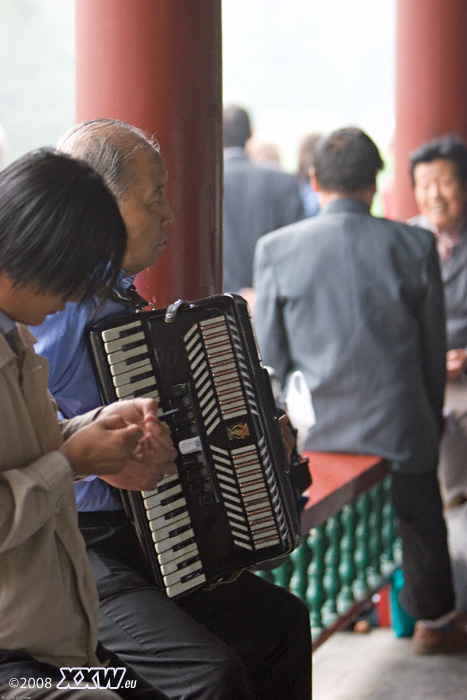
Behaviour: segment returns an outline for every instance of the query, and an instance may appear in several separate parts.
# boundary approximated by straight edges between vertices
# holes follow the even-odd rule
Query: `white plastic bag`
[[[296,370],[290,376],[285,394],[285,400],[287,413],[293,426],[297,429],[297,450],[299,454],[304,450],[305,444],[309,429],[316,423],[316,418],[312,402],[312,398],[304,376],[301,371]]]

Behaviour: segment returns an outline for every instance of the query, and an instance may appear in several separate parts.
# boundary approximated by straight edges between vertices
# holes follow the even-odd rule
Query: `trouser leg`
[[[415,619],[434,619],[452,610],[455,604],[446,526],[443,514],[443,506],[436,471],[412,475],[394,473],[392,477],[392,496],[402,544],[404,587],[400,597],[401,606]]]
[[[194,700],[283,700],[309,700],[311,681],[311,640],[308,610],[301,601],[281,588],[267,583],[253,574],[244,574],[234,583],[219,586],[212,591],[201,591],[173,602],[149,582],[138,553],[139,549],[133,528],[117,528],[114,535],[106,533],[101,524],[91,528],[94,517],[81,517],[80,528],[86,539],[100,598],[100,637],[105,646],[116,652],[142,676],[173,699]]]
[[[238,657],[224,644],[180,609],[163,594],[144,582],[136,582],[134,572],[130,572],[123,588],[120,587],[125,580],[125,576],[119,575],[119,592],[114,596],[101,599],[100,620],[100,636],[104,644],[112,649],[148,681],[164,691],[172,700],[244,700],[248,699],[245,671]]]
[[[138,543],[133,541],[134,531],[128,532],[124,527],[118,538],[117,549],[123,553],[127,550],[132,552],[132,567],[119,560],[113,542],[104,540],[105,544],[87,548],[96,581],[100,602],[100,618],[99,637],[104,646],[116,653],[148,682],[162,691],[172,700],[249,700],[245,668],[235,652],[191,617],[152,584],[136,569],[137,563],[135,553],[138,549]],[[90,533],[82,528],[82,532],[90,539]]]
[[[192,617],[206,625],[209,630],[236,651],[246,667],[250,684],[252,699],[257,700],[309,700],[311,692],[311,636],[308,610],[302,601],[282,588],[266,582],[254,574],[245,571],[235,582],[220,585],[210,591],[203,591],[186,600],[181,599],[180,604]]]

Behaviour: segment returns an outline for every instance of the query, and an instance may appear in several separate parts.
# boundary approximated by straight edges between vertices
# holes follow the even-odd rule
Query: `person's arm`
[[[8,468],[8,455],[6,449],[1,461],[0,482],[0,553],[18,545],[30,538],[55,514],[74,499],[72,485],[75,474],[100,473],[122,469],[136,448],[143,434],[143,430],[137,425],[128,425],[117,416],[109,417],[94,421],[88,426],[77,432],[57,449],[49,452],[31,462]],[[0,422],[0,445],[7,445],[11,437]],[[23,455],[27,455],[30,450],[26,448]]]
[[[31,329],[38,340],[35,350],[45,356],[50,365],[49,387],[62,413],[69,417],[75,416],[68,425],[65,421],[62,426],[65,437],[78,427],[86,423],[78,414],[93,407],[100,407],[100,412],[104,412],[86,343],[86,329],[93,311],[92,303],[79,305],[68,302],[65,310],[47,318],[41,326]],[[149,490],[154,488],[164,473],[172,473],[174,469],[173,463],[162,455],[157,462],[144,462],[132,460],[119,474],[102,474],[98,477],[115,487],[130,490]],[[163,443],[169,434],[168,427],[159,421],[156,430]],[[107,300],[99,312],[117,312],[120,306]]]
[[[158,403],[152,399],[141,398],[116,402],[84,415],[60,422],[63,436],[68,437],[88,423],[90,417],[97,422],[110,417],[119,417],[126,425],[133,424],[138,425],[142,428],[143,433],[131,457],[122,469],[96,472],[86,470],[86,474],[97,475],[104,481],[117,488],[140,491],[154,489],[162,478],[166,475],[175,473],[176,466],[173,460],[178,456],[171,437],[169,426],[157,418]],[[81,471],[78,476],[85,476]]]
[[[269,255],[268,237],[259,240],[256,249],[254,261],[254,281],[255,297],[254,326],[263,363],[273,368],[278,375],[282,386],[290,369],[290,360],[287,337],[282,311],[283,303],[278,286],[278,275],[273,262]]]
[[[441,435],[443,428],[443,410],[446,375],[446,328],[444,298],[444,293],[440,270],[439,260],[434,237],[425,270],[427,290],[420,309],[422,362],[424,379],[428,395],[439,425]]]

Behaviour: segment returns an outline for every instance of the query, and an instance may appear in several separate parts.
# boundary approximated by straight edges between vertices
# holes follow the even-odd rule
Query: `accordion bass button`
[[[178,443],[178,447],[181,454],[184,455],[194,453],[202,450],[201,440],[199,436],[194,436],[196,437],[189,438],[182,440]]]

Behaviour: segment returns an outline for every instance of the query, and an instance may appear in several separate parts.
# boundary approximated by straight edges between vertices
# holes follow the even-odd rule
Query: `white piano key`
[[[206,578],[205,573],[201,572],[198,576],[194,578],[189,581],[180,583],[167,587],[166,590],[168,597],[174,597],[191,590],[201,585],[206,582]]]
[[[178,519],[187,516],[187,511],[185,506],[181,508],[176,510],[162,515],[156,518],[152,518],[150,521],[150,528],[154,533],[153,537],[154,541],[158,541],[158,532],[165,526],[170,527],[176,523]]]
[[[194,532],[189,521],[188,523],[176,529],[176,533],[168,534],[165,537],[161,536],[161,531],[157,531],[157,541],[155,544],[155,549],[157,553],[161,553],[173,548],[177,544],[182,541],[182,538],[194,536]]]
[[[116,387],[115,393],[118,398],[123,398],[129,396],[134,396],[135,392],[141,389],[154,387],[156,386],[154,377],[152,376],[143,380],[127,384],[121,387]]]
[[[141,346],[132,348],[124,351],[116,351],[111,353],[107,355],[107,361],[109,365],[114,365],[133,357],[137,356],[143,353],[148,353],[148,349],[147,345],[143,344]]]
[[[196,562],[175,572],[164,576],[164,584],[169,587],[178,583],[185,577],[196,572],[201,571],[201,566],[200,562]]]
[[[110,371],[113,376],[117,376],[128,373],[128,372],[132,372],[144,367],[152,368],[152,364],[147,356],[143,356],[141,360],[133,362],[124,361],[110,366]]]
[[[179,476],[178,472],[173,473],[175,474],[166,475],[159,483],[156,489],[151,491],[142,491],[142,496],[145,500],[149,498],[156,493],[165,489],[173,486],[173,482],[179,481]]]
[[[158,555],[158,560],[160,565],[168,563],[177,559],[183,558],[187,558],[194,555],[199,553],[198,548],[196,542],[191,542],[186,544],[186,546],[176,551],[170,550],[163,552]]]
[[[138,363],[133,366],[127,367],[126,371],[113,375],[113,382],[114,386],[121,386],[131,382],[135,378],[144,374],[150,373],[154,381],[155,381],[154,373],[152,365],[147,357],[144,364]]]
[[[198,568],[200,568],[200,557],[198,552],[194,552],[189,554],[178,557],[168,562],[161,565],[160,570],[163,576],[170,574],[177,571],[181,571],[185,567],[187,567],[192,564],[196,562],[198,563]]]
[[[153,508],[148,508],[146,512],[148,516],[151,520],[176,510],[181,507],[186,507],[187,506],[185,498],[181,496],[181,498],[173,502],[163,506],[161,505],[157,505]]]
[[[127,335],[108,342],[104,343],[104,347],[107,353],[110,354],[117,351],[124,350],[125,346],[131,345],[135,343],[140,343],[146,345],[144,332],[140,330],[131,335]]]
[[[191,525],[191,520],[187,512],[184,512],[168,521],[163,515],[162,518],[153,520],[148,520],[148,524],[150,528],[157,536],[158,541],[161,541],[172,536],[171,533],[179,528]]]
[[[153,398],[158,401],[159,401],[160,398],[159,393],[157,389],[151,389],[153,390],[143,391],[138,393],[138,398]]]
[[[152,493],[152,495],[145,499],[145,506],[147,509],[152,507],[159,506],[162,500],[178,495],[183,493],[181,483],[178,481],[169,487],[170,488],[158,489]]]
[[[110,341],[120,337],[122,333],[123,333],[129,330],[135,330],[141,328],[141,321],[137,320],[120,326],[102,331],[101,335],[104,342],[105,341]]]

